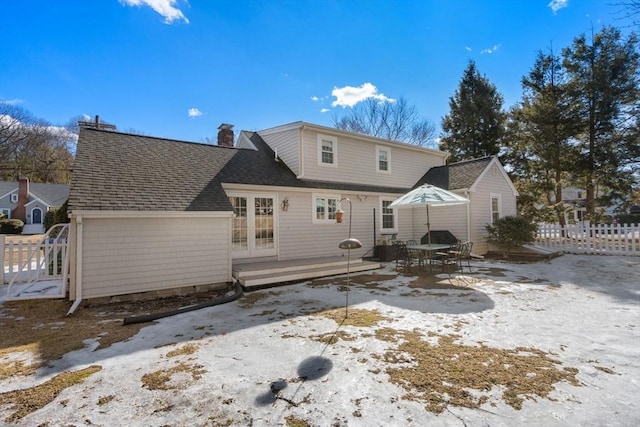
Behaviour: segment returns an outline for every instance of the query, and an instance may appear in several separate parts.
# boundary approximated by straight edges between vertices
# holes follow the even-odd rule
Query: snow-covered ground
[[[415,277],[396,275],[392,264],[377,272],[387,279],[365,285],[351,283],[349,295],[349,311],[375,310],[386,319],[372,326],[342,325],[318,313],[325,309],[345,307],[345,288],[329,283],[309,287],[309,282],[249,293],[235,302],[165,318],[144,328],[132,339],[95,352],[96,342],[88,342],[85,349],[70,353],[37,376],[38,384],[61,372],[99,364],[103,369],[62,392],[52,403],[22,419],[18,425],[180,426],[219,425],[260,426],[293,425],[336,426],[631,426],[640,425],[640,257],[565,255],[547,262],[515,264],[487,260],[474,262],[474,272],[452,279],[458,288],[415,287]],[[561,380],[547,398],[526,398],[520,411],[502,401],[500,390],[491,390],[489,401],[477,409],[449,405],[440,415],[426,410],[423,402],[403,398],[408,391],[390,381],[384,353],[399,344],[376,337],[376,330],[420,331],[426,338],[456,334],[459,343],[503,349],[536,348],[558,360],[560,368],[577,368],[578,386]],[[166,390],[148,388],[142,376],[160,371],[171,376]],[[0,392],[34,385],[34,379],[17,377],[0,383]],[[343,339],[329,345],[316,337],[335,334]],[[0,424],[11,411],[0,407]],[[447,274],[440,276],[446,286]]]

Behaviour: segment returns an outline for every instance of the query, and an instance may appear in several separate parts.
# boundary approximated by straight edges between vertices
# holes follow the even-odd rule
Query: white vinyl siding
[[[303,133],[303,145],[304,179],[355,184],[376,185],[409,189],[432,167],[443,166],[444,159],[428,151],[412,147],[393,146],[392,154],[390,168],[393,173],[380,173],[377,169],[376,145],[387,146],[356,138],[351,138],[341,135],[337,137],[336,167],[328,167],[319,165],[318,134],[307,129]]]
[[[341,203],[344,214],[343,223],[330,222],[320,223],[314,222],[315,210],[314,212],[315,195],[310,192],[289,192],[285,195],[289,200],[289,208],[287,212],[280,212],[279,241],[279,259],[283,260],[333,256],[346,256],[346,252],[338,247],[338,244],[348,236],[350,210],[348,202]],[[363,247],[351,251],[351,257],[363,256],[374,244],[371,217],[373,210],[378,208],[379,202],[377,197],[369,196],[365,201],[360,202],[355,195],[334,195],[339,199],[346,196],[352,200],[352,236],[362,241]]]
[[[500,195],[500,217],[517,215],[516,199],[512,188],[501,173],[495,174],[491,171],[482,176],[475,187],[475,191],[469,195],[471,201],[469,208],[471,213],[470,224],[470,240],[474,242],[473,253],[483,254],[487,252],[488,248],[486,241],[486,225],[492,223],[491,199],[493,195]],[[492,168],[496,165],[491,164],[488,167]]]
[[[272,134],[259,134],[263,139],[271,148],[275,153],[277,150],[277,156],[297,175],[301,173],[300,169],[299,154],[299,139],[300,131],[297,129],[293,129]]]
[[[207,218],[83,218],[83,251],[82,256],[83,298],[91,298],[227,282],[231,280],[230,218],[211,217]]]

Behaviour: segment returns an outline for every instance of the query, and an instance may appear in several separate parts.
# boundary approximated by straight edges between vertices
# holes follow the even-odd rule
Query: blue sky
[[[388,102],[403,96],[438,127],[469,60],[475,60],[478,68],[504,96],[506,109],[521,100],[521,80],[533,65],[537,51],[554,47],[558,52],[580,34],[599,30],[602,25],[614,25],[629,33],[629,22],[622,19],[618,9],[605,0],[447,0],[418,1],[346,0],[250,1],[176,0],[24,0],[3,2],[0,6],[0,101],[16,104],[53,123],[62,125],[75,115],[99,116],[123,130],[135,129],[149,135],[196,141],[214,137],[221,122],[234,124],[236,130],[257,130],[301,120],[331,127],[332,118],[369,96]]]

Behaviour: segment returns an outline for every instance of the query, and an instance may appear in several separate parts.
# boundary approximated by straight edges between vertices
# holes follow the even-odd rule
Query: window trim
[[[1,213],[5,214],[7,219],[10,219],[11,217],[11,209],[7,208],[0,208],[0,213]]]
[[[392,208],[393,214],[393,228],[384,228],[384,207],[383,202],[392,202],[397,199],[386,197],[380,197],[379,208],[380,206],[380,214],[379,218],[380,224],[380,230],[381,234],[394,234],[398,233],[398,212],[397,208]]]
[[[495,224],[496,222],[495,218],[494,217],[494,213],[496,213],[493,208],[493,199],[497,200],[497,209],[498,219],[502,218],[502,198],[500,193],[490,193],[489,204],[489,205],[491,224]]]
[[[10,196],[10,202],[13,203],[17,203],[19,200],[19,195],[16,193],[11,193]]]
[[[340,201],[341,198],[339,194],[317,193],[312,193],[312,204],[311,208],[312,212],[312,224],[336,224],[336,218],[330,219],[328,218],[329,213],[327,209],[328,203],[325,204],[325,214],[327,217],[326,219],[317,219],[317,199],[323,198],[326,201],[335,199],[336,203],[336,211],[339,207]]]
[[[390,174],[391,172],[391,150],[389,147],[377,145],[376,148],[376,172],[381,173]],[[387,168],[386,170],[380,169],[380,152],[383,151],[387,153]]]
[[[338,144],[337,137],[321,134],[317,134],[317,162],[319,166],[328,167],[337,167],[338,163]],[[326,163],[322,161],[322,153],[323,155],[322,144],[323,140],[331,141],[333,146],[333,163]]]

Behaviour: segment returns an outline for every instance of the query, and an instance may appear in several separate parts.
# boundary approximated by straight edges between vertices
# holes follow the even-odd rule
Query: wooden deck
[[[351,273],[381,268],[380,262],[365,261],[360,258],[352,258],[348,266],[347,257],[325,257],[297,260],[271,261],[233,265],[232,272],[234,278],[239,281],[245,291],[287,284],[293,282],[298,282],[314,278],[346,274],[348,268]]]

